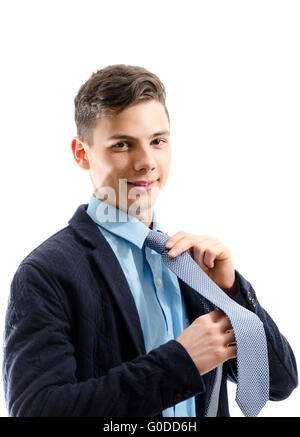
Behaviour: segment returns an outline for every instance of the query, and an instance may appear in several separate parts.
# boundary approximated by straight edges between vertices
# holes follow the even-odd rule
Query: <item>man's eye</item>
[[[121,149],[126,149],[126,146],[130,145],[126,142],[120,142],[112,146],[115,148],[120,150]],[[159,141],[163,143],[165,143],[165,141],[161,139],[155,139],[152,141],[156,141],[160,142]],[[159,145],[163,145],[161,144],[156,144]],[[125,148],[124,146],[125,144]]]
[[[165,141],[161,139],[156,139],[152,141],[162,141],[164,144]],[[160,143],[159,145],[161,145]]]
[[[118,149],[122,149],[124,147],[118,147],[121,145],[125,145],[123,144],[127,145],[127,143],[125,142],[120,142],[116,144],[112,147],[114,147]]]

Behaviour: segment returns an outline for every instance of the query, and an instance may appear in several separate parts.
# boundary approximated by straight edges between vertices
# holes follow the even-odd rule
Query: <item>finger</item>
[[[179,255],[183,252],[189,249],[194,246],[195,243],[193,242],[195,241],[193,236],[184,235],[181,239],[177,240],[177,241],[172,247],[168,254],[171,257],[175,257]]]
[[[226,249],[222,243],[214,243],[207,247],[204,252],[203,263],[209,268],[214,268],[214,261],[217,259],[221,259],[225,258],[226,253]]]
[[[205,273],[207,273],[209,272],[209,268],[204,264],[203,260],[206,247],[201,247],[198,245],[193,247],[193,258],[196,263],[200,266]]]
[[[229,330],[232,330],[232,328],[230,320],[226,314],[224,312],[222,318],[220,315],[218,322],[221,332],[225,332]]]
[[[186,232],[180,231],[179,231],[168,239],[165,246],[167,248],[171,248],[178,240],[182,238],[185,233]]]
[[[214,268],[214,262],[216,258],[219,258],[221,252],[224,247],[221,242],[212,241],[211,238],[206,240],[195,245],[193,249],[194,259],[201,268],[207,273],[210,269]]]
[[[202,235],[202,236],[191,234],[181,231],[169,238],[166,243],[165,248],[174,250],[174,252],[169,253],[171,257],[173,254],[176,256],[188,249],[192,248],[198,244],[205,244],[205,242],[211,242],[213,238],[208,235]]]
[[[183,231],[179,231],[168,239],[166,243],[166,248],[170,248],[171,247],[180,239],[185,235],[189,235],[191,236],[193,234],[189,234]],[[209,241],[213,239],[212,238],[210,235],[205,234],[203,235],[197,235],[197,240],[198,238],[199,242],[203,242],[207,240]]]
[[[216,323],[221,323],[219,322],[228,317],[226,315],[222,310],[218,309],[219,310],[214,310],[209,313],[208,314],[211,320]],[[223,331],[225,331],[227,325],[224,324],[226,323],[223,323],[224,327]],[[228,329],[230,329],[230,325],[229,324]]]
[[[237,349],[236,345],[227,345],[226,348],[227,359],[236,358],[237,356]]]
[[[231,345],[235,345],[236,343],[236,342],[233,330],[229,330],[225,332],[223,336],[224,340],[224,345],[228,346]]]

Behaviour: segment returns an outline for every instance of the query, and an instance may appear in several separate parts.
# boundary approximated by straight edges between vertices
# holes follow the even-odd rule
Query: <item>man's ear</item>
[[[91,168],[90,167],[86,151],[88,146],[85,143],[83,139],[78,136],[75,136],[72,141],[71,146],[74,158],[76,162],[81,168],[85,170],[89,170]]]

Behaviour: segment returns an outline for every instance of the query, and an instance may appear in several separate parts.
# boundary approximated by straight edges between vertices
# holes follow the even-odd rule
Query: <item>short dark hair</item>
[[[116,64],[110,65],[92,74],[90,78],[81,86],[74,100],[75,108],[75,121],[77,128],[77,135],[82,138],[91,146],[93,142],[93,132],[97,119],[103,116],[113,116],[118,114],[127,107],[132,106],[140,102],[154,99],[160,102],[164,107],[170,123],[169,114],[166,105],[166,91],[164,85],[155,74],[142,67],[122,64]]]

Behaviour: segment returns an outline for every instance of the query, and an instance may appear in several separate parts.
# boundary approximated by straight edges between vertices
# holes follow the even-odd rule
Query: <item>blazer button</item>
[[[251,295],[250,291],[248,291],[248,301],[252,307],[256,307],[254,306],[256,305],[254,297],[252,297],[252,293]]]
[[[254,297],[252,297],[252,293],[251,295],[250,291],[248,291],[248,300],[252,307],[255,308],[256,306],[256,301]]]
[[[174,398],[175,403],[177,403],[183,400],[183,396],[179,393],[177,393]]]

